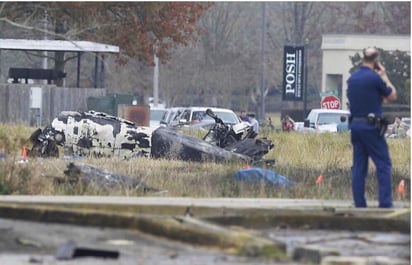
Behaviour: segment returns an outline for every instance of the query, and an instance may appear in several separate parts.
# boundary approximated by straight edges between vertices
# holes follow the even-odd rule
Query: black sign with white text
[[[284,49],[283,80],[282,99],[284,101],[303,101],[304,70],[304,47],[285,46]]]

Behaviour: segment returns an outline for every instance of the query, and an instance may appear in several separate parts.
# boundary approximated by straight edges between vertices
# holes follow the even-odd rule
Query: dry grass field
[[[174,160],[156,160],[148,158],[137,158],[129,160],[84,158],[78,162],[90,164],[115,173],[137,178],[160,191],[144,193],[140,190],[124,189],[106,189],[102,187],[94,187],[77,184],[73,185],[60,181],[65,179],[64,171],[70,161],[62,159],[37,159],[31,158],[27,163],[19,163],[21,149],[24,144],[30,147],[28,139],[34,128],[17,125],[0,125],[0,153],[6,154],[7,158],[0,161],[0,194],[85,195],[160,196],[221,197],[261,197],[284,198],[335,199],[351,199],[351,177],[350,170],[352,158],[352,150],[349,133],[337,135],[333,134],[309,134],[285,133],[263,130],[260,136],[270,138],[276,146],[264,158],[269,159],[275,159],[275,164],[267,168],[296,181],[298,185],[288,188],[277,187],[261,184],[253,184],[241,183],[234,180],[235,173],[246,165],[233,163],[227,164],[203,163],[192,163]],[[388,140],[393,164],[393,186],[394,200],[410,200],[410,169],[411,153],[410,138]],[[370,167],[367,188],[367,197],[371,200],[377,199],[377,185],[374,165],[370,162]],[[406,179],[406,194],[401,197],[396,194],[397,185],[401,179]],[[315,184],[319,174],[325,178],[322,184]]]

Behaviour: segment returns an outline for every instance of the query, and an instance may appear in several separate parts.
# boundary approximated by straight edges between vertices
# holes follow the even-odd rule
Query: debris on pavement
[[[91,257],[108,258],[115,259],[119,258],[119,252],[117,251],[107,250],[88,248],[77,247],[75,242],[71,240],[70,240],[60,245],[55,256],[57,260],[67,260],[74,259],[80,257]]]
[[[41,248],[43,244],[33,239],[24,237],[17,237],[15,242],[23,246],[27,246],[37,248]]]

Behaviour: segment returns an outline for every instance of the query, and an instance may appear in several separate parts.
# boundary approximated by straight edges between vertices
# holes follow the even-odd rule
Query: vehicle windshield
[[[238,123],[237,116],[232,113],[228,112],[213,111],[224,123],[232,124],[236,124]],[[201,121],[208,120],[214,121],[214,119],[207,115],[205,111],[197,111],[193,112],[192,120],[197,120]]]
[[[340,117],[342,116],[346,116],[346,122],[348,119],[348,114],[338,113],[320,113],[318,117],[318,125],[333,124],[333,123],[338,124],[340,123]]]
[[[150,112],[150,120],[160,121],[162,117],[166,111],[167,110],[157,110],[151,109]]]

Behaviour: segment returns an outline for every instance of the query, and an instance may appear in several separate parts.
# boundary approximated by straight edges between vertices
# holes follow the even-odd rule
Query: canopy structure
[[[56,52],[73,52],[77,53],[78,57],[77,68],[77,86],[80,87],[80,64],[81,54],[87,52],[91,52],[96,54],[95,59],[95,87],[98,88],[98,77],[99,53],[119,53],[119,47],[117,46],[87,41],[78,41],[56,40],[42,40],[20,39],[0,39],[0,50],[33,51]],[[102,80],[104,76],[104,64],[101,64],[100,75]],[[104,58],[102,55],[102,59]]]

